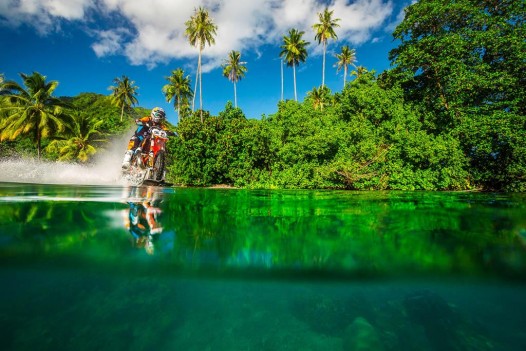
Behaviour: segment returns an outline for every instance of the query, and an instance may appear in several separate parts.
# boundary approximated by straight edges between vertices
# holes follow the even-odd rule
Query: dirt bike
[[[148,135],[139,147],[137,147],[132,156],[130,162],[130,167],[123,174],[125,180],[135,186],[139,186],[146,182],[159,184],[164,182],[166,154],[165,145],[168,139],[168,133],[164,130],[156,126],[152,126],[149,130]]]

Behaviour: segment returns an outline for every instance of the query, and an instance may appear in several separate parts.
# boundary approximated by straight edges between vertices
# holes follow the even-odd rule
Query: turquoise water
[[[526,194],[306,191],[261,191],[104,186],[72,186],[0,183],[0,324],[2,349],[11,350],[336,350],[526,350]]]

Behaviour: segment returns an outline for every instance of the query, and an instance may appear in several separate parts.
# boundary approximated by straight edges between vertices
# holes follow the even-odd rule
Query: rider
[[[167,128],[164,123],[166,117],[165,112],[161,107],[156,107],[152,109],[150,116],[147,116],[134,121],[139,125],[133,136],[131,138],[128,144],[128,148],[124,156],[122,167],[124,169],[128,169],[130,165],[130,161],[134,151],[136,150],[136,148],[143,144],[143,141],[149,137],[149,130],[151,126],[158,126],[167,131]]]

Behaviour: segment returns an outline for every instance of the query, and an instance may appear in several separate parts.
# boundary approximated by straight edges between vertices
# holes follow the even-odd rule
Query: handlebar
[[[177,136],[177,133],[172,131],[166,130],[165,130],[161,127],[157,125],[152,125],[149,123],[144,123],[141,121],[137,119],[136,118],[135,122],[137,125],[142,126],[147,126],[149,129],[149,131],[147,132],[151,133],[153,129],[157,129],[165,132],[167,136],[171,137],[173,136]]]
[[[144,125],[149,127],[151,126],[147,123],[144,123],[141,121],[137,119],[136,118],[135,123],[140,126]]]

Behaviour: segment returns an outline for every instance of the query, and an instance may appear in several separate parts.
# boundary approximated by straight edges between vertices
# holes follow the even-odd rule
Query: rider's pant
[[[145,126],[140,126],[130,140],[128,144],[128,150],[134,150],[139,146],[141,145],[143,141],[146,137],[148,132],[148,128],[143,127]]]

